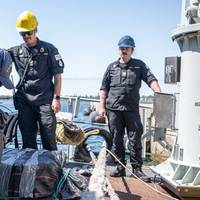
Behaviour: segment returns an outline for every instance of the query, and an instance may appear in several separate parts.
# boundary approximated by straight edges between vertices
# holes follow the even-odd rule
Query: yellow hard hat
[[[38,25],[38,22],[36,16],[30,11],[24,11],[17,19],[16,23],[16,27],[19,32],[25,32],[32,31],[36,29]]]

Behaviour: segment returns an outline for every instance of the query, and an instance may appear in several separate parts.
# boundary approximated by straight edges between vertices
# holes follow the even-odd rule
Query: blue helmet
[[[135,43],[133,38],[127,35],[125,36],[124,36],[119,40],[118,44],[119,48],[127,47],[134,48],[135,47]]]

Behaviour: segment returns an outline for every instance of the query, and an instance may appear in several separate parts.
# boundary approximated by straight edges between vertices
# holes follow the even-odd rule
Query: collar
[[[37,38],[37,41],[35,46],[30,47],[26,44],[28,43],[24,43],[20,46],[24,47],[29,50],[34,48],[38,48],[41,44],[41,40],[40,42],[39,38]]]
[[[117,62],[116,60],[116,65],[120,67],[121,68],[127,68],[131,66],[132,66],[133,60],[133,58],[130,59],[128,63],[120,63],[120,58],[118,58]]]

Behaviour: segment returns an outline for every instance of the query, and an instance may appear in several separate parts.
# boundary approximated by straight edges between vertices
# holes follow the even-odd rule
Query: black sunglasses
[[[33,31],[28,31],[26,32],[19,32],[19,34],[23,37],[27,34],[29,36],[31,36],[33,33]]]

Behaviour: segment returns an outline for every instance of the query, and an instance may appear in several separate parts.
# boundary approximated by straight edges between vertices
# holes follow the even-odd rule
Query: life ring
[[[93,135],[99,136],[103,137],[103,138],[106,142],[108,150],[109,149],[111,149],[112,145],[112,137],[110,133],[104,129],[95,127],[89,127],[91,128],[84,129],[86,136],[84,140],[81,144],[76,146],[75,151],[74,159],[77,160],[79,160],[85,162],[90,162],[91,160],[90,154],[89,153],[86,147],[87,146],[86,142],[88,138],[89,137]],[[98,155],[97,153],[96,156]],[[95,132],[96,130],[96,134]]]

